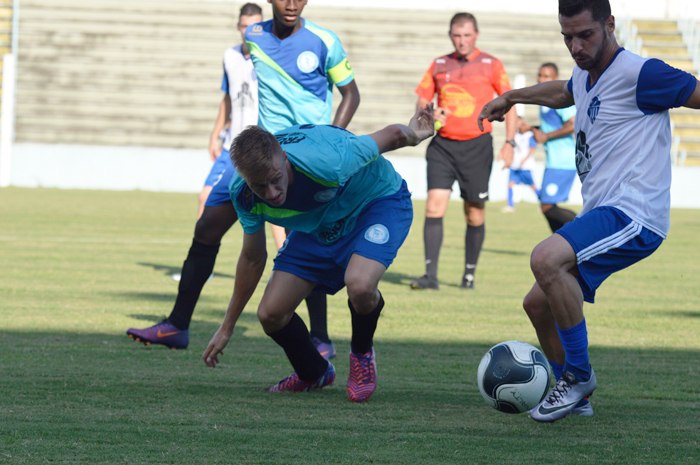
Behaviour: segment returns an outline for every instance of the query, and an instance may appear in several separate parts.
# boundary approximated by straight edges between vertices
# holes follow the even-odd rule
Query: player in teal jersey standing
[[[332,105],[332,86],[336,85],[342,97],[332,125],[346,128],[359,105],[360,97],[353,73],[339,39],[335,34],[312,23],[301,16],[307,0],[267,0],[272,5],[273,19],[250,26],[246,30],[245,37],[258,78],[259,116],[258,124],[264,129],[272,133],[299,124],[331,124]],[[326,314],[327,307],[325,295],[313,292],[306,298],[311,326],[311,337],[318,350],[328,358],[334,357],[335,349],[327,333]],[[279,248],[284,237],[284,229],[271,226]]]
[[[277,254],[273,271],[258,308],[258,317],[266,333],[283,348],[295,371],[269,391],[307,391],[332,384],[336,377],[333,365],[322,357],[311,342],[307,328],[294,310],[313,288],[332,294],[347,286],[352,325],[350,369],[346,395],[354,402],[366,401],[376,388],[376,367],[373,338],[384,301],[378,289],[379,282],[408,234],[413,216],[411,199],[405,182],[381,153],[410,145],[416,145],[434,134],[433,108],[430,104],[417,111],[407,126],[392,125],[370,135],[357,137],[341,128],[330,126],[301,125],[286,129],[274,135],[257,126],[245,130],[234,141],[232,157],[237,172],[230,185],[230,193],[244,231],[243,247],[239,259],[233,294],[224,321],[204,352],[203,359],[208,366],[215,367],[233,333],[236,322],[259,282],[266,263],[265,221],[293,230]]]

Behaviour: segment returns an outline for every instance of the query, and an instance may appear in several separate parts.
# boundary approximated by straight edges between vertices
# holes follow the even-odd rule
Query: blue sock
[[[513,189],[514,188],[510,187],[508,189],[508,198],[507,200],[509,208],[514,206],[513,197]]]
[[[550,360],[548,360],[550,365],[556,381],[558,381],[561,377],[564,368],[564,364],[559,364]]]
[[[564,365],[564,371],[568,371],[572,373],[577,380],[586,382],[590,379],[590,368],[588,352],[588,343],[585,317],[582,322],[569,329],[562,330],[557,326],[558,333],[566,354],[566,361]]]

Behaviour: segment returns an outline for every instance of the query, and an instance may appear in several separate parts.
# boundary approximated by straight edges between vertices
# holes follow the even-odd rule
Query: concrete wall
[[[70,189],[138,190],[171,192],[199,192],[212,165],[205,150],[191,149],[169,149],[134,147],[119,147],[25,143],[14,145],[11,185],[21,187],[48,187]],[[700,167],[673,167],[672,208],[700,208]],[[424,158],[388,154],[387,157],[406,181],[415,199],[425,199],[427,190]],[[490,184],[490,197],[492,201],[503,201],[506,197],[508,170],[502,170],[494,163]],[[581,205],[580,184],[577,178],[572,190],[570,203]],[[521,187],[522,201],[537,202],[536,198],[529,188]],[[538,163],[534,175],[536,182],[541,182],[543,167],[542,163]],[[453,190],[453,198],[459,199],[458,192]]]

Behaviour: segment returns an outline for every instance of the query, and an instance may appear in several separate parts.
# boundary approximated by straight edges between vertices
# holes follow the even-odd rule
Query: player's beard
[[[609,44],[609,38],[607,34],[604,34],[601,46],[592,59],[587,63],[582,66],[578,65],[581,69],[586,70],[594,69],[598,67],[602,63],[604,56]]]

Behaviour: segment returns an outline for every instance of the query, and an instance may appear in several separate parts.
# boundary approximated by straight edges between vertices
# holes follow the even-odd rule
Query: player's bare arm
[[[229,120],[230,120],[231,106],[230,94],[226,93],[223,98],[219,108],[219,112],[213,129],[210,137],[209,152],[212,161],[216,161],[220,154],[221,150],[219,143],[219,134]]]
[[[223,355],[223,351],[233,334],[236,322],[255,290],[264,270],[267,256],[265,228],[263,227],[253,234],[244,234],[243,244],[237,265],[233,294],[221,326],[212,338],[202,356],[204,363],[208,366],[214,368],[219,362],[218,355]]]
[[[506,115],[516,103],[543,105],[555,109],[568,107],[574,104],[573,95],[568,91],[567,86],[568,81],[560,80],[558,81],[550,81],[541,83],[534,86],[513,90],[506,92],[484,106],[478,118],[478,123],[479,129],[483,131],[483,120],[494,121],[504,121]]]
[[[434,127],[435,123],[433,115],[434,108],[431,102],[424,107],[418,109],[410,121],[408,125],[397,124],[391,125],[379,131],[369,135],[377,144],[379,148],[379,152],[383,153],[401,148],[407,146],[414,146],[433,135],[435,131]]]
[[[548,133],[544,133],[541,129],[533,129],[533,133],[535,140],[539,143],[546,143],[547,141],[569,136],[574,133],[575,125],[575,119],[576,118],[572,117],[562,125],[563,126],[559,129]]]
[[[694,91],[684,105],[684,107],[695,109],[700,109],[700,82],[696,82],[696,87]]]
[[[341,94],[342,98],[341,102],[337,110],[333,123],[333,125],[344,128],[346,128],[350,122],[360,104],[360,93],[355,81],[354,80],[344,86],[338,88]]]
[[[505,114],[506,130],[506,141],[513,141],[517,130],[517,114],[514,106]],[[503,170],[511,166],[514,154],[514,147],[510,143],[506,142],[500,150],[497,160],[504,161]],[[481,128],[481,121],[478,122]]]

